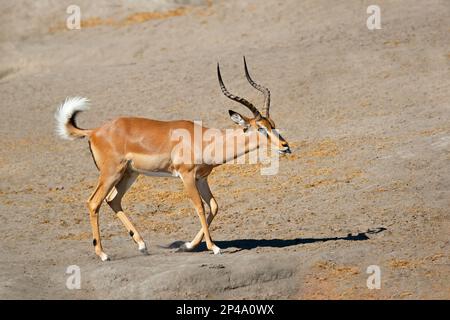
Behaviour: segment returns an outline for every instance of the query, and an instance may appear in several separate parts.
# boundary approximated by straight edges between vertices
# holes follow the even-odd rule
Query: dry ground
[[[450,4],[447,0],[376,1],[382,10],[382,30],[368,31],[366,24],[368,1],[265,0],[189,1],[39,1],[23,0],[1,2],[0,69],[0,216],[0,298],[34,298],[284,298],[297,299],[356,298],[371,299],[450,298],[449,236],[450,174]],[[150,246],[150,256],[141,256],[113,212],[105,206],[100,215],[105,250],[113,260],[103,264],[93,253],[88,215],[84,203],[95,185],[97,173],[85,141],[69,142],[59,141],[53,133],[53,111],[66,96],[81,95],[92,99],[92,109],[78,118],[81,127],[94,127],[121,114],[163,119],[200,119],[209,127],[232,128],[227,112],[228,108],[246,112],[220,94],[214,67],[220,59],[228,89],[261,104],[262,97],[245,82],[241,57],[246,54],[255,79],[272,89],[272,115],[293,147],[294,155],[282,159],[278,176],[260,176],[258,166],[223,166],[214,172],[210,180],[221,209],[212,227],[212,235],[225,254],[214,256],[202,249],[193,253],[177,253],[157,247],[178,240],[190,240],[199,229],[199,221],[183,193],[180,180],[142,177],[125,198],[125,209]],[[65,30],[66,6],[75,2],[81,6],[83,17],[82,30]],[[82,290],[68,290],[65,286],[67,266],[79,265],[82,273]],[[381,290],[366,289],[366,267],[377,264],[383,273]]]

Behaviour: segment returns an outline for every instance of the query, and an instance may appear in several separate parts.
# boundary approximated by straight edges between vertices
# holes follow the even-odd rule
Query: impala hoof
[[[99,256],[100,258],[104,263],[104,261],[108,261],[112,260],[104,253],[101,253]]]
[[[216,255],[220,255],[222,253],[220,248],[215,245],[214,245],[212,249],[212,250],[215,256]]]
[[[143,243],[139,243],[139,251],[144,255],[149,255],[145,242],[141,242]]]

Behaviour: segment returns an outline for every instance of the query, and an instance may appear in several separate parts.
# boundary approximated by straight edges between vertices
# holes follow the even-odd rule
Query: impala
[[[207,128],[190,121],[181,120],[175,121],[162,121],[131,117],[120,117],[94,129],[82,129],[78,127],[75,120],[78,113],[88,109],[88,99],[79,97],[68,98],[60,105],[55,114],[57,134],[64,139],[72,140],[86,137],[94,161],[99,171],[98,183],[87,202],[92,230],[95,253],[104,261],[109,259],[102,246],[99,228],[99,210],[104,200],[117,215],[142,253],[147,254],[146,244],[135,227],[123,211],[121,203],[124,195],[140,174],[151,176],[169,176],[180,177],[187,193],[200,219],[201,228],[192,241],[183,243],[179,249],[183,251],[190,251],[196,248],[205,236],[207,248],[216,254],[220,253],[220,248],[213,243],[208,228],[218,211],[218,205],[210,190],[207,179],[214,167],[228,162],[259,148],[264,143],[269,143],[280,153],[291,153],[288,143],[281,136],[275,128],[275,122],[269,117],[270,99],[270,91],[254,82],[249,74],[244,56],[245,75],[248,81],[254,88],[262,92],[265,97],[265,115],[263,116],[254,105],[245,99],[229,93],[223,82],[218,63],[217,71],[220,88],[226,97],[247,107],[252,113],[253,117],[247,117],[229,109],[230,119],[241,127],[233,130],[233,136],[226,135],[224,130],[217,130],[224,142],[217,147],[211,142],[202,141],[202,146],[214,150],[219,148],[225,150],[221,159],[200,158],[201,161],[192,161],[196,156],[194,147],[183,150],[184,156],[174,151],[179,142],[171,138],[174,132],[182,130],[194,136],[194,131],[207,132]],[[236,138],[242,138],[245,142],[242,148],[236,148],[234,142]],[[205,214],[205,205],[209,207],[208,215]]]

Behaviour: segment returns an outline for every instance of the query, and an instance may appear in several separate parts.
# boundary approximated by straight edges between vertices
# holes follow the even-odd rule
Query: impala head
[[[244,131],[251,130],[256,130],[261,134],[267,137],[270,142],[277,147],[279,152],[284,154],[291,152],[288,142],[279,134],[276,128],[275,123],[270,117],[269,113],[270,107],[270,90],[254,82],[250,76],[247,66],[246,61],[244,56],[244,62],[245,74],[248,81],[253,87],[264,94],[265,100],[265,115],[263,116],[255,106],[245,99],[234,95],[229,92],[224,85],[220,71],[220,67],[218,63],[217,67],[218,79],[223,94],[230,99],[239,103],[247,107],[252,113],[254,117],[248,117],[244,116],[239,113],[229,109],[231,120],[242,127],[243,127]]]

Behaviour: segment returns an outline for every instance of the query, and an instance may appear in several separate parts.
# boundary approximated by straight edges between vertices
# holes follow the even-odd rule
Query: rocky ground
[[[152,298],[325,299],[450,299],[449,245],[450,152],[450,2],[442,0],[380,1],[382,30],[369,31],[366,26],[368,1],[277,0],[177,1],[76,1],[82,12],[81,30],[65,29],[66,7],[75,1],[20,1],[2,1],[0,39],[0,218],[0,299]],[[205,126],[222,128],[233,127],[227,109],[247,112],[221,95],[214,68],[220,60],[228,89],[261,105],[263,97],[244,80],[242,60],[245,53],[254,77],[272,90],[272,116],[295,153],[282,158],[278,175],[260,176],[260,165],[227,165],[217,168],[209,180],[221,208],[211,228],[214,239],[225,253],[214,257],[202,247],[196,252],[180,253],[159,247],[177,240],[191,240],[201,226],[183,191],[181,181],[173,179],[141,177],[125,198],[126,211],[149,244],[150,256],[142,256],[110,209],[103,206],[100,222],[103,244],[112,261],[103,263],[94,255],[86,202],[98,176],[85,141],[67,142],[56,139],[52,114],[65,96],[84,95],[92,100],[92,109],[78,118],[80,126],[90,128],[121,115],[130,115],[161,119],[202,120]],[[81,290],[66,289],[66,268],[75,264],[81,269]],[[381,290],[369,290],[366,284],[369,265],[379,265],[381,272]]]

